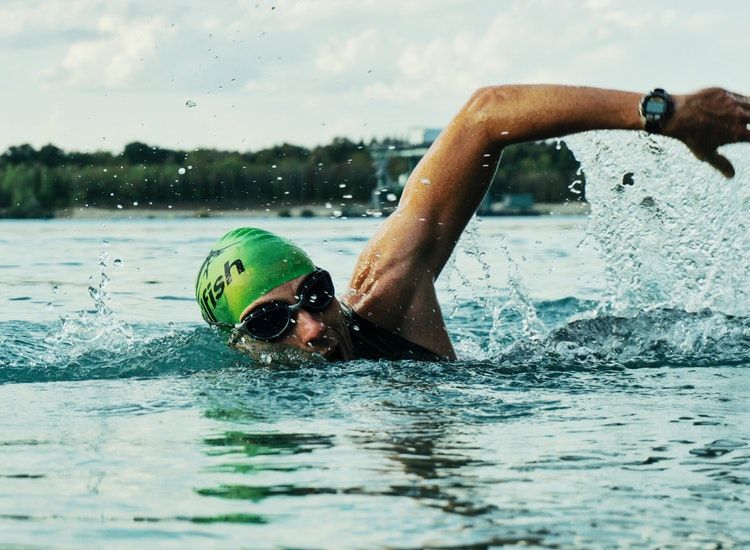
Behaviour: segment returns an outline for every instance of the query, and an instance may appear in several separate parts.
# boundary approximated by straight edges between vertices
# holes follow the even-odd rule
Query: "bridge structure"
[[[385,144],[379,147],[372,147],[370,151],[376,178],[376,187],[372,190],[370,209],[386,215],[390,214],[395,208],[411,173],[439,135],[441,129],[421,128],[412,128],[407,143],[391,144]],[[484,198],[476,211],[482,215],[538,215],[532,193],[518,193],[512,194],[506,193],[501,202],[492,203],[488,193]],[[400,163],[408,168],[394,178],[390,169],[390,163],[395,159],[408,161]]]
[[[409,133],[408,143],[385,145],[370,149],[371,156],[376,177],[376,188],[372,191],[371,208],[378,210],[392,210],[396,205],[410,174],[440,133],[440,129],[428,128],[412,128]],[[389,169],[390,163],[395,159],[407,160],[408,169],[394,178]]]

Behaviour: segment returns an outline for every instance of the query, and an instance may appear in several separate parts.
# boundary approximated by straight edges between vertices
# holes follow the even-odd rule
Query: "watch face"
[[[645,104],[645,111],[647,114],[662,115],[667,111],[667,104],[662,98],[656,97],[648,98]]]

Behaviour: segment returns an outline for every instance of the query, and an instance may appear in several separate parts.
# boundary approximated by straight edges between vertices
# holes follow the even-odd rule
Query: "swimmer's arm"
[[[435,280],[446,263],[466,225],[484,196],[493,178],[503,147],[516,143],[553,138],[584,131],[606,129],[641,130],[645,127],[637,109],[643,94],[593,88],[550,85],[521,85],[482,88],[476,92],[450,122],[410,176],[397,210],[387,221],[366,249],[375,250],[413,276],[419,270]],[[688,95],[674,96],[675,112],[662,133],[685,142],[699,158],[708,162],[730,178],[733,173],[731,164],[715,151],[718,146],[737,141],[750,141],[750,133],[746,125],[750,120],[750,103],[746,98],[715,88]]]

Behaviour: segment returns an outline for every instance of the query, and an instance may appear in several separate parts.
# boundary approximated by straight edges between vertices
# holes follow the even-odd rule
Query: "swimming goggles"
[[[329,306],[334,298],[334,286],[330,274],[325,270],[318,268],[306,277],[300,285],[298,293],[295,297],[299,300],[293,304],[280,301],[272,301],[259,306],[250,311],[234,328],[246,333],[255,339],[268,342],[276,341],[284,337],[291,329],[295,321],[296,312],[301,308],[311,312],[321,312]]]

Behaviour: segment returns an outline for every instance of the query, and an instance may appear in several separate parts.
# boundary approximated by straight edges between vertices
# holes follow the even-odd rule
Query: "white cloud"
[[[156,35],[168,33],[164,22],[159,18],[148,20],[124,21],[120,19],[106,16],[101,18],[95,27],[102,33],[100,38],[78,41],[69,46],[60,66],[52,74],[69,84],[84,84],[117,88],[129,82],[142,66],[145,60],[155,55]]]
[[[335,74],[340,73],[352,67],[355,63],[360,62],[363,54],[372,53],[375,48],[376,38],[375,31],[368,29],[359,34],[344,40],[333,38],[326,44],[319,49],[315,61],[316,68],[321,71]]]
[[[36,2],[0,0],[0,71],[9,77],[0,91],[0,103],[19,107],[8,114],[0,148],[27,141],[38,144],[54,141],[64,148],[120,147],[133,138],[168,146],[262,147],[285,139],[309,145],[327,140],[333,132],[351,132],[353,137],[403,133],[410,125],[440,125],[446,121],[476,87],[489,84],[543,81],[645,90],[656,85],[683,91],[712,83],[750,92],[750,78],[740,70],[749,44],[744,23],[750,18],[750,2],[719,0],[709,5],[699,0],[669,0],[657,6],[647,0],[482,0],[465,4],[450,0],[217,0],[211,3],[187,2],[163,5],[144,0],[40,0]],[[186,99],[198,100],[198,108],[185,110]],[[40,87],[40,75],[46,75],[48,86]]]

